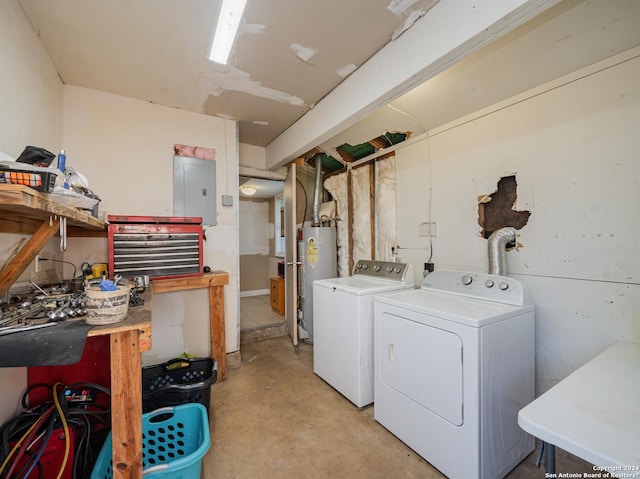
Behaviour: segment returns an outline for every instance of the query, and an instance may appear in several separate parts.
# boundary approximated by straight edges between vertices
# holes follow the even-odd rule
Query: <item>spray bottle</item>
[[[66,155],[65,150],[61,150],[58,156],[57,163],[57,168],[64,173],[65,173],[66,165]]]
[[[69,185],[67,181],[66,172],[66,155],[65,150],[61,150],[58,156],[57,165],[58,169],[63,172],[64,178],[64,187],[65,189],[69,189]]]

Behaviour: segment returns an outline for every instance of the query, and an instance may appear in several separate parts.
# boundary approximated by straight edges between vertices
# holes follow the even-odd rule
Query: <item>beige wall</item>
[[[67,151],[67,165],[75,167],[89,179],[90,186],[103,200],[100,206],[101,213],[140,215],[173,215],[173,145],[177,143],[216,149],[217,226],[205,226],[204,263],[214,269],[229,272],[230,284],[225,289],[226,350],[231,352],[239,349],[238,322],[238,222],[237,139],[235,122],[157,105],[80,87],[66,86],[64,90],[64,144]],[[152,351],[143,355],[144,364],[159,362],[186,351],[196,355],[208,355],[208,294],[205,289],[194,292],[165,293],[154,297],[153,324],[155,331]],[[77,264],[89,257],[106,257],[106,242],[99,240],[75,239],[69,242],[69,250],[64,258]],[[234,206],[221,206],[222,195],[232,195]]]
[[[259,292],[263,294],[268,294],[269,286],[269,255],[240,255],[240,291],[242,297],[242,293],[251,292],[255,294]]]
[[[2,65],[2,73],[0,77],[0,94],[2,109],[0,116],[0,151],[16,158],[28,144],[43,147],[55,153],[62,147],[62,83],[48,54],[44,49],[38,37],[30,26],[17,2],[13,0],[5,0],[0,3],[0,61]]]
[[[239,162],[240,166],[257,170],[266,170],[266,152],[265,148],[241,143],[239,146]]]
[[[266,170],[266,148],[242,143],[239,146],[239,171],[240,175],[245,176],[281,180],[285,178],[286,174],[286,167],[280,168],[274,171]]]
[[[241,198],[239,212],[240,272],[240,292],[257,292],[269,289],[269,257],[271,253],[271,244],[273,240],[273,219],[270,214],[272,207],[270,208],[271,199],[253,199]]]
[[[638,121],[640,114],[640,49],[636,49],[537,88],[430,132],[430,138],[396,151],[397,184],[398,238],[402,260],[413,263],[418,280],[429,252],[429,239],[418,235],[420,222],[436,222],[437,236],[433,238],[433,260],[437,269],[488,271],[487,241],[479,234],[477,197],[493,193],[499,178],[515,174],[518,186],[516,209],[532,212],[527,225],[518,232],[519,249],[507,252],[508,274],[524,282],[536,307],[537,392],[541,394],[617,340],[640,341],[640,258],[636,245],[640,230],[637,214],[640,197],[638,181],[640,177]]]
[[[17,3],[12,0],[0,2],[0,62],[2,69],[0,76],[0,103],[2,110],[0,114],[0,151],[14,158],[18,157],[26,145],[31,145],[43,147],[56,153],[62,145],[62,96],[63,86],[50,59]],[[19,411],[19,399],[26,387],[26,368],[0,368],[0,423]],[[22,237],[18,235],[0,234],[0,262],[4,261]],[[29,280],[32,271],[28,270],[20,280]]]

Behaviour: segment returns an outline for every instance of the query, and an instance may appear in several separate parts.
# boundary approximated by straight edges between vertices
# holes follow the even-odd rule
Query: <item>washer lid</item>
[[[474,327],[479,327],[529,312],[533,312],[533,306],[516,306],[495,302],[466,297],[456,294],[419,289],[417,290],[398,292],[382,296],[376,296],[375,303],[385,304],[419,313],[419,315],[412,315],[412,319],[420,322],[420,315],[426,315]]]
[[[360,295],[374,294],[413,288],[413,284],[400,283],[396,281],[385,280],[356,275],[353,276],[319,280],[314,281],[314,286],[322,287],[344,292],[349,294]]]

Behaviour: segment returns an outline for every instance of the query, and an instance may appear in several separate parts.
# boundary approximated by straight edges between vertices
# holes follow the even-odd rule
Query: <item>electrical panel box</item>
[[[184,276],[195,276],[203,274],[203,237],[202,218],[198,217],[119,216],[109,214],[108,237],[109,265],[109,274],[112,279],[116,274],[128,278],[145,275],[156,278]]]
[[[174,215],[181,217],[201,217],[203,225],[217,225],[216,196],[216,161],[179,156],[174,156],[173,161],[174,172],[173,177],[173,201]]]

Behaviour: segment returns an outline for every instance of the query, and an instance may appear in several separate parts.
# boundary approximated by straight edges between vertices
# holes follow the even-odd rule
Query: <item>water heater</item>
[[[313,342],[313,281],[321,279],[335,278],[337,274],[336,228],[332,226],[308,226],[302,228],[302,238],[298,243],[298,261],[302,264],[298,265],[298,281],[299,309],[298,314],[299,338],[308,342]]]

